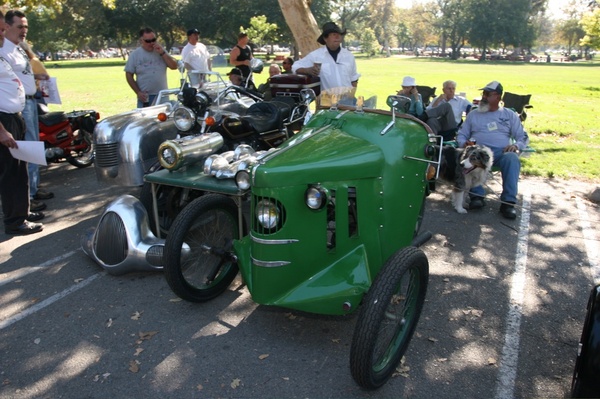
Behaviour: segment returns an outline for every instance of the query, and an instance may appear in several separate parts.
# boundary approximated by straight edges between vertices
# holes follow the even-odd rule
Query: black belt
[[[33,95],[26,95],[25,98],[28,99],[35,99],[35,96]]]

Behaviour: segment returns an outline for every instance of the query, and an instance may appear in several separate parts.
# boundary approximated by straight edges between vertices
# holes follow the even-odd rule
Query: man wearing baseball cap
[[[199,33],[198,29],[194,28],[187,31],[188,42],[181,52],[181,58],[187,70],[203,71],[203,72],[212,70],[212,61],[209,53],[205,45],[199,42]]]
[[[494,166],[499,167],[501,171],[503,183],[503,188],[501,196],[500,212],[506,219],[515,219],[517,215],[514,205],[517,201],[518,189],[518,181],[521,167],[518,151],[526,149],[528,142],[528,138],[517,113],[500,105],[503,89],[502,84],[497,81],[492,81],[482,88],[482,98],[477,108],[468,114],[458,133],[457,139],[459,147],[465,147],[467,141],[475,141],[479,145],[485,145],[493,151],[494,157]],[[482,186],[471,189],[471,198],[470,209],[482,208],[485,204],[483,199],[485,192]]]
[[[321,89],[325,90],[336,87],[357,87],[358,80],[360,75],[357,71],[355,59],[352,53],[348,50],[341,46],[343,37],[346,33],[346,29],[342,30],[334,22],[327,22],[322,27],[322,33],[316,40],[325,47],[323,47],[315,50],[293,64],[292,69],[293,73],[316,76],[319,76],[321,81]]]

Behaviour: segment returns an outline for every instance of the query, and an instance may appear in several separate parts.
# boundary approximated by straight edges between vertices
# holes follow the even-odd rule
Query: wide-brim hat
[[[338,33],[342,35],[343,37],[347,32],[346,28],[345,30],[344,28],[343,32],[339,26],[333,22],[326,22],[322,27],[322,34],[318,37],[317,42],[325,46],[325,42],[324,37],[331,33]]]
[[[493,81],[489,83],[484,87],[479,90],[481,90],[491,92],[497,92],[498,94],[502,94],[503,92],[503,86],[497,81]]]

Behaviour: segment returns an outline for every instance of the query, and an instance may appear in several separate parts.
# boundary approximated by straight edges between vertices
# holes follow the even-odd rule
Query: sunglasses
[[[142,39],[147,43],[152,43],[157,41],[157,39],[155,38],[151,38],[153,39]]]

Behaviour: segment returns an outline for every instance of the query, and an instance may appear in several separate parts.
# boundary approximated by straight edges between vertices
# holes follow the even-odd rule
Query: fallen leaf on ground
[[[142,348],[136,348],[136,350],[134,354],[134,356],[138,356],[140,353],[144,351],[144,349]]]
[[[435,342],[434,343],[438,341],[438,339],[431,337],[430,337],[427,339],[431,342]]]
[[[158,333],[158,331],[151,331],[149,332],[139,332],[139,338],[142,340],[148,340]]]
[[[331,340],[333,341],[331,342],[335,343],[339,343],[342,341],[338,338],[335,338]]]
[[[109,318],[106,325],[108,328],[112,326],[113,321],[112,318]]]
[[[37,345],[38,344],[42,341],[41,340],[40,338],[35,338],[33,342]]]
[[[497,361],[496,360],[496,359],[490,357],[489,359],[488,357],[488,365],[495,365]]]
[[[241,380],[236,378],[236,379],[233,380],[230,385],[231,387],[231,388],[235,389],[240,386]]]
[[[140,312],[136,311],[131,317],[132,320],[139,320],[143,312]]]
[[[180,298],[173,298],[168,301],[170,302],[180,302],[183,300]]]
[[[261,360],[263,360],[267,358],[268,356],[269,358],[269,354],[262,354],[257,357]]]
[[[75,281],[73,282],[78,283],[84,280],[83,278],[78,278],[73,280]]]
[[[201,389],[202,391],[203,387],[201,384],[198,384],[196,388],[196,389],[200,391]]]
[[[129,371],[135,373],[139,372],[139,365],[140,363],[136,360],[131,360],[129,364]]]

